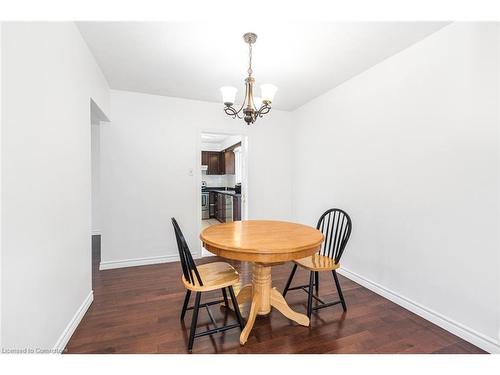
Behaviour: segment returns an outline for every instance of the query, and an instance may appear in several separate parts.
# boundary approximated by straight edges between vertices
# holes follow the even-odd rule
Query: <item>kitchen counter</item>
[[[209,191],[222,190],[226,190],[226,188],[224,187],[206,187],[201,189],[203,190],[201,191]],[[233,189],[234,191],[234,188]]]
[[[227,195],[236,196],[234,197],[239,197],[242,195],[239,193],[237,193],[233,190],[208,190],[211,191]]]
[[[236,193],[234,189],[235,188],[230,188],[227,190],[223,187],[207,187],[203,189],[202,188],[202,192],[211,192],[224,194],[233,196],[238,197],[242,196],[241,195],[240,193]]]

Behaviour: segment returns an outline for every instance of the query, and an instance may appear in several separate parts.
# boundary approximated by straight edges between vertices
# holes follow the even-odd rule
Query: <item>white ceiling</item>
[[[334,23],[280,22],[266,23],[238,21],[237,23],[123,22],[81,22],[78,26],[102,70],[111,88],[207,101],[221,102],[219,87],[229,84],[238,88],[237,101],[243,98],[248,59],[248,48],[242,39],[243,32],[252,31],[259,35],[253,51],[253,66],[256,83],[273,83],[279,87],[273,104],[277,109],[292,110],[436,31],[447,24],[442,22],[372,22]]]

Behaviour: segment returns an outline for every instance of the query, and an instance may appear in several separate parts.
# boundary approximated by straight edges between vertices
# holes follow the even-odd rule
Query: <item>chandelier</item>
[[[244,41],[249,45],[249,59],[248,76],[245,80],[245,97],[241,106],[237,111],[233,106],[237,91],[236,87],[226,86],[220,88],[223,99],[225,113],[234,118],[244,119],[247,125],[253,124],[258,118],[268,113],[271,109],[271,104],[278,87],[271,84],[261,84],[261,98],[257,97],[254,97],[254,91],[255,79],[252,75],[252,45],[256,42],[257,36],[255,33],[245,33],[243,36]]]

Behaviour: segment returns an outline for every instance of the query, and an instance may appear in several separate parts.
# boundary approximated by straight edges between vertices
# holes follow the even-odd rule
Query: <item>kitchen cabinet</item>
[[[221,159],[220,152],[207,152],[207,166],[208,164],[207,174],[212,175],[220,175],[221,173]]]
[[[208,165],[208,152],[206,151],[202,151],[201,165]]]
[[[214,199],[214,216],[219,222],[224,223],[233,221],[237,221],[241,220],[241,196],[236,196],[229,194],[217,193],[213,193]]]
[[[233,199],[233,221],[241,221],[241,196],[234,196]]]
[[[225,167],[225,163],[224,152],[208,151],[202,151],[201,160],[201,165],[206,165],[207,167],[206,173],[209,175],[221,175],[226,174]]]
[[[210,218],[214,218],[216,214],[216,195],[218,194],[212,191],[210,192],[209,193],[209,216]]]
[[[219,174],[221,175],[225,175],[226,173],[225,168],[225,164],[224,151],[222,151],[218,153],[219,155]]]
[[[216,195],[216,218],[219,222],[224,223],[226,220],[226,209],[225,198],[224,194],[218,193]]]
[[[201,160],[201,165],[207,165],[207,169],[206,173],[209,175],[214,175],[235,174],[235,156],[232,148],[219,152],[213,151],[202,151]]]
[[[235,174],[235,155],[231,148],[230,150],[228,150],[224,151],[223,155],[224,159],[224,164],[225,174]]]

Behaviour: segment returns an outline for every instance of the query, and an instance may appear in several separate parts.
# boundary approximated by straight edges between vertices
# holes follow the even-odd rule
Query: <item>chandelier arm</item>
[[[225,106],[227,107],[224,107],[224,112],[228,115],[234,118],[233,119],[237,118],[236,117],[236,112],[233,107],[229,106]]]
[[[272,107],[266,104],[265,104],[261,106],[261,107],[257,112],[258,117],[264,117],[262,116],[270,112],[271,108]]]
[[[245,89],[245,96],[241,106],[238,111],[236,111],[237,114],[241,113],[246,103],[248,95],[248,85],[244,85],[246,86]],[[240,119],[243,118],[238,116]]]
[[[230,116],[233,117],[234,120],[236,117],[240,119],[243,119],[243,116],[240,115],[241,109],[238,111],[235,110],[234,107],[230,106],[225,106],[224,109],[225,113]]]
[[[234,119],[236,118],[238,114],[232,106],[225,106],[224,109],[225,113],[230,116]]]

